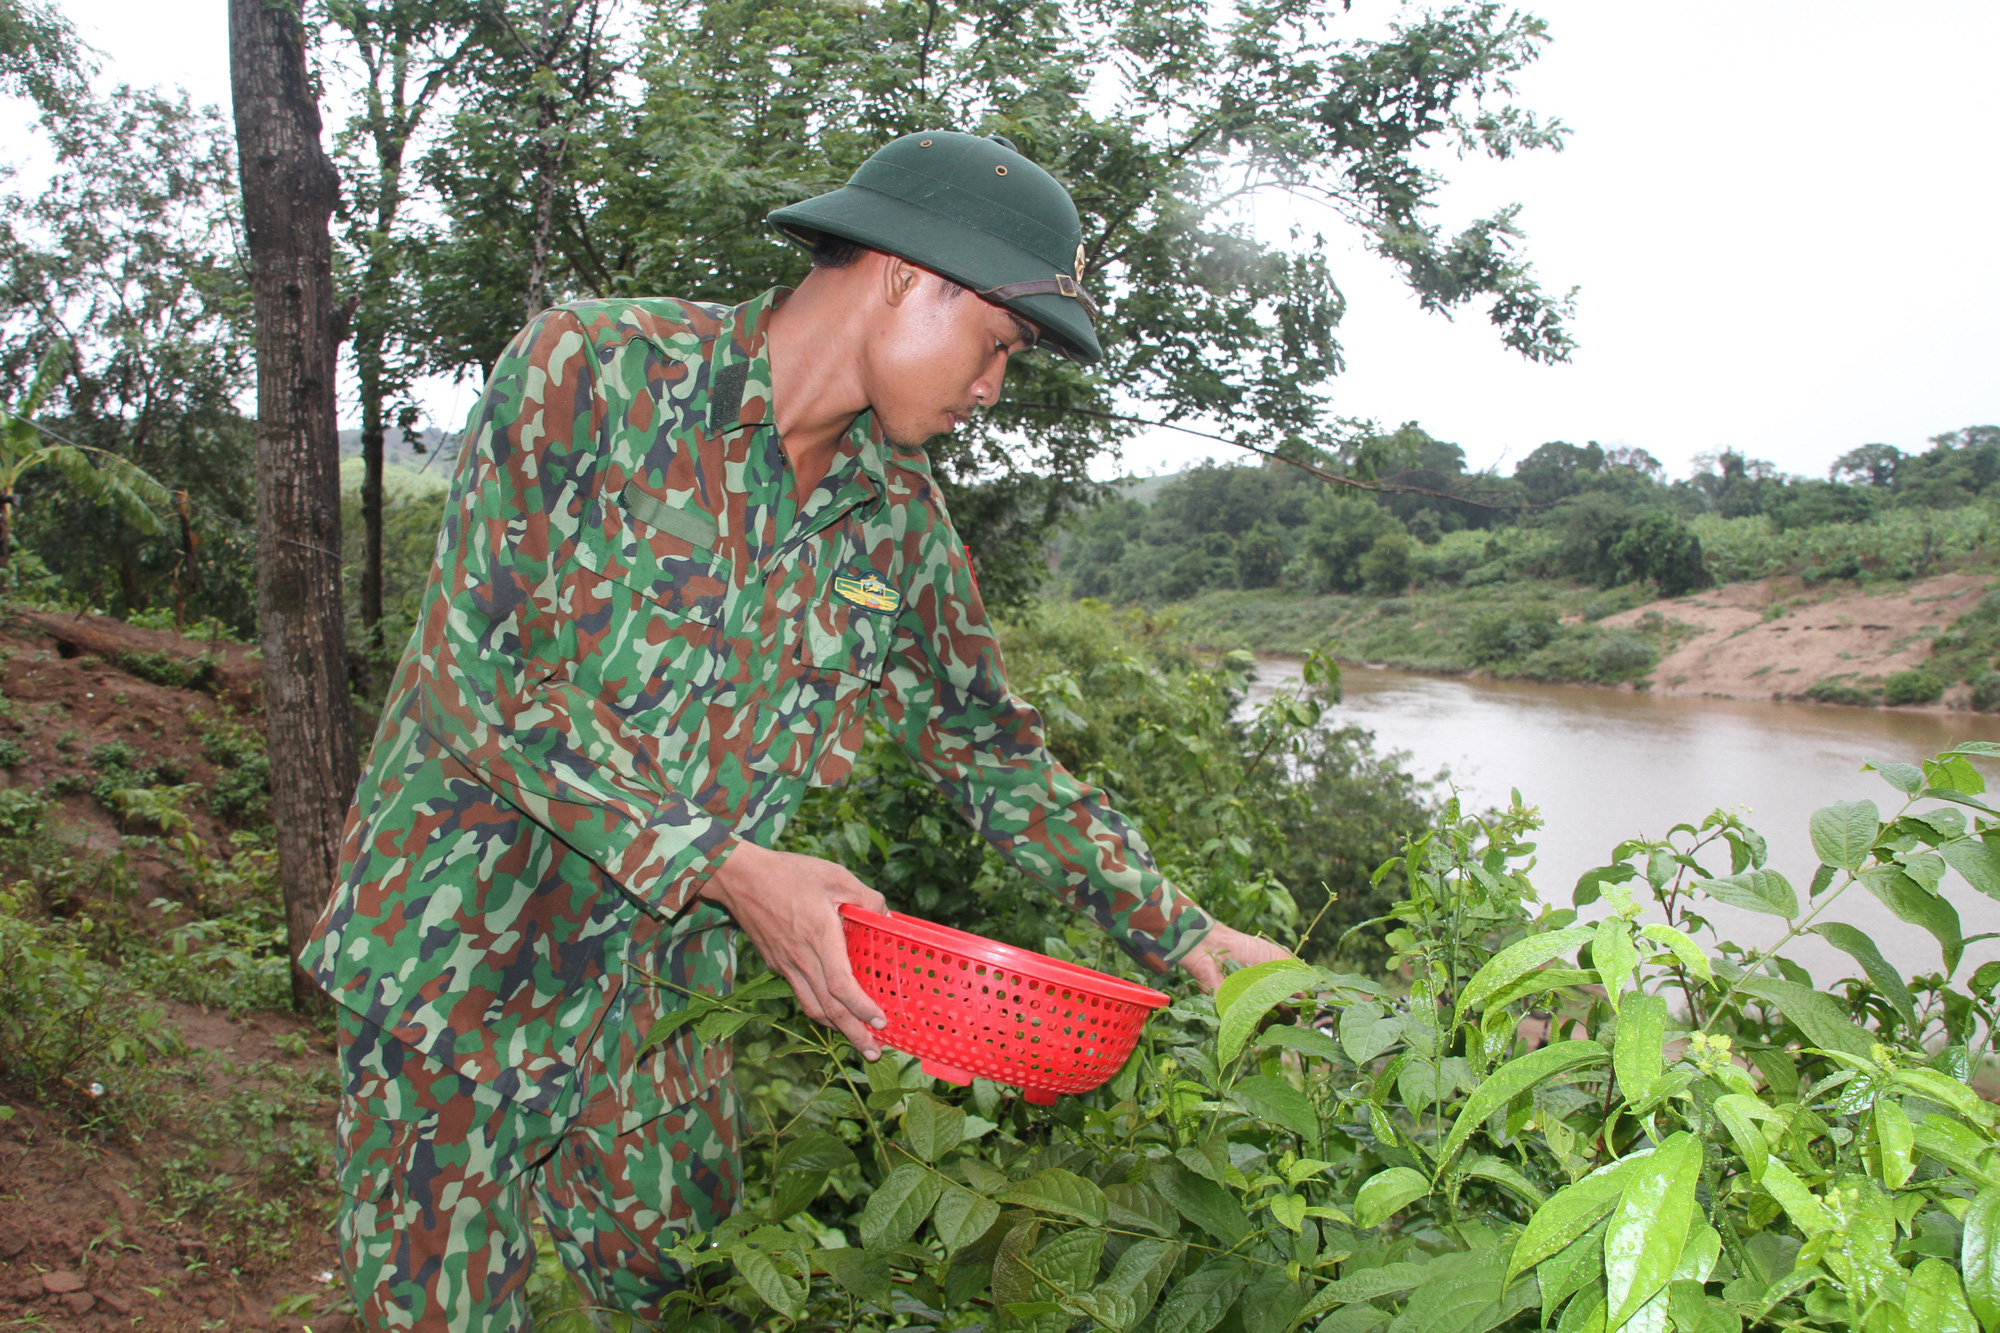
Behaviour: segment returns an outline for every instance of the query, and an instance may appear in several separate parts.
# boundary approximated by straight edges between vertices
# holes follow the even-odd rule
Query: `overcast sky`
[[[1523,103],[1572,127],[1569,149],[1502,163],[1436,158],[1451,183],[1439,221],[1449,227],[1515,202],[1539,276],[1555,290],[1578,286],[1577,351],[1570,365],[1534,367],[1507,350],[1479,310],[1450,321],[1423,314],[1381,263],[1350,244],[1338,274],[1351,306],[1342,332],[1349,368],[1332,389],[1337,411],[1390,424],[1411,420],[1464,447],[1473,464],[1510,466],[1544,440],[1595,440],[1647,448],[1681,475],[1694,455],[1732,445],[1795,472],[1820,475],[1838,453],[1872,440],[1920,449],[1931,434],[2000,419],[2000,105],[1989,61],[2000,44],[2000,5],[1987,0],[1920,0],[1891,6],[1842,0],[1687,0],[1671,5],[1542,0],[1525,6],[1548,19],[1554,41],[1519,83]],[[200,100],[228,106],[224,0],[62,0],[83,36],[106,56],[101,82],[179,83]],[[1129,446],[1122,468],[1139,474],[1175,469],[1222,447],[1160,433]],[[1310,205],[1263,204],[1258,224],[1280,234],[1290,222],[1335,231]],[[475,389],[437,391],[433,410],[457,424]]]

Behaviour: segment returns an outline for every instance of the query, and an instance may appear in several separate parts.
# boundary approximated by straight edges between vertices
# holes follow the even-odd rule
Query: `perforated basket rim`
[[[1095,993],[1105,998],[1157,1009],[1172,1003],[1168,995],[1105,973],[898,912],[877,914],[850,903],[839,906],[841,917],[894,938],[949,951],[1036,980]]]

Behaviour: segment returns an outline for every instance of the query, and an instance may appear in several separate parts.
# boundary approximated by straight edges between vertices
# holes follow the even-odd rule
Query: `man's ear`
[[[880,278],[884,302],[892,307],[900,307],[924,280],[925,271],[897,256],[882,253]]]

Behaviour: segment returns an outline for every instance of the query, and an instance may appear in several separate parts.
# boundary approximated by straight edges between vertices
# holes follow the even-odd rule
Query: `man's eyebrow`
[[[1036,327],[1012,311],[1007,311],[1014,326],[1018,340],[1024,344],[1025,349],[1032,350],[1038,344],[1039,332]]]

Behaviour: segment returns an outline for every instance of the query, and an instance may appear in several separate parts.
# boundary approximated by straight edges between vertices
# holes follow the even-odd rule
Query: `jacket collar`
[[[727,311],[709,347],[707,429],[712,436],[775,423],[768,344],[768,317],[791,296],[791,288],[777,287]],[[877,494],[887,493],[884,449],[875,429],[873,411],[865,411],[856,418],[828,473],[830,481],[855,462]]]

